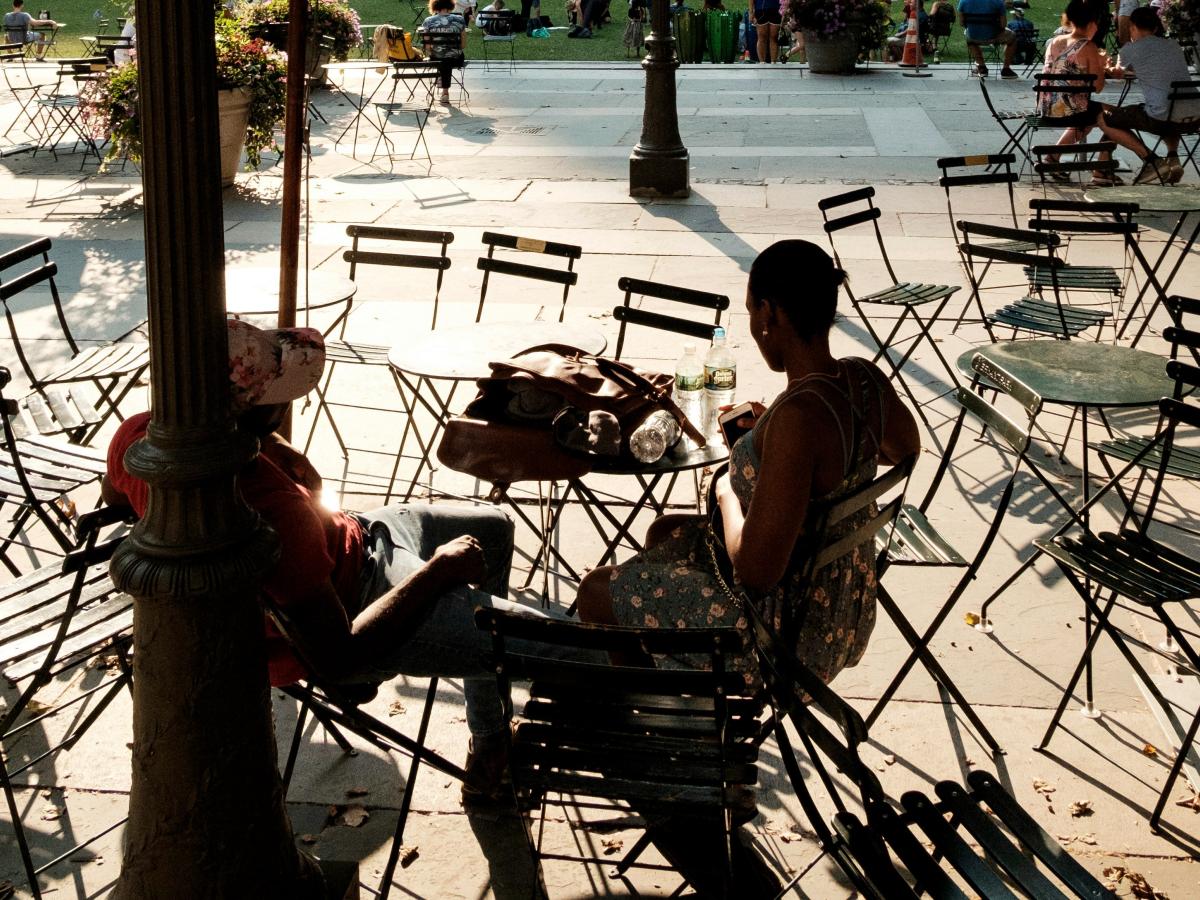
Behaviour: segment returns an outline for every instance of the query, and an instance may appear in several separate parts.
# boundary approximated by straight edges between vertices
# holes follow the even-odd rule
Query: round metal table
[[[1165,375],[1166,359],[1155,354],[1127,347],[1080,341],[1030,340],[987,345],[966,351],[957,360],[957,367],[970,378],[977,376],[970,363],[977,353],[1011,374],[1040,395],[1044,402],[1079,407],[1110,408],[1148,406],[1173,393],[1174,382]]]
[[[489,375],[489,362],[509,359],[524,350],[544,344],[562,344],[576,347],[591,355],[601,354],[607,346],[607,339],[593,327],[554,322],[496,322],[450,327],[413,335],[394,347],[389,354],[389,364],[400,373],[420,378],[453,381],[475,380]]]
[[[525,350],[545,344],[560,344],[574,346],[593,356],[602,353],[608,344],[604,335],[592,327],[555,322],[497,322],[472,324],[413,333],[389,352],[389,363],[401,386],[401,397],[408,419],[402,445],[411,431],[420,449],[421,457],[404,499],[409,501],[424,468],[428,467],[458,387],[465,382],[472,382],[490,374],[489,362],[509,359]],[[418,404],[433,417],[434,424],[427,441],[415,423]],[[439,381],[451,383],[447,392],[437,387]]]
[[[1200,214],[1191,232],[1179,242],[1189,216],[1200,213],[1200,185],[1138,185],[1118,186],[1084,192],[1085,199],[1091,202],[1137,203],[1139,216],[1147,214],[1172,213],[1177,215],[1176,221],[1155,261],[1151,264],[1141,259],[1148,278],[1139,291],[1117,333],[1118,338],[1123,337],[1131,321],[1139,308],[1147,291],[1153,288],[1158,292],[1130,345],[1136,346],[1149,324],[1157,308],[1170,294],[1170,286],[1200,236]],[[1177,255],[1164,279],[1159,279],[1158,274],[1172,249],[1177,251]]]
[[[277,314],[279,299],[279,269],[266,266],[234,266],[225,268],[226,309],[228,313],[245,316],[272,315]],[[321,309],[346,303],[357,291],[357,284],[347,277],[322,270],[297,273],[297,311]]]

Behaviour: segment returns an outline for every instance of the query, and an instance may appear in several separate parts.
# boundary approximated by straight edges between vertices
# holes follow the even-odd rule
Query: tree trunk
[[[235,487],[236,474],[255,453],[254,440],[236,432],[230,415],[223,284],[223,247],[212,0],[138,1],[140,105],[143,131],[146,253],[150,332],[153,416],[147,437],[127,453],[126,466],[150,486],[148,510],[111,563],[114,580],[135,597],[133,763],[127,843],[115,897],[182,900],[205,897],[300,897],[321,895],[320,874],[294,847],[278,773],[267,682],[262,617],[254,589],[278,552],[275,537],[243,503]]]

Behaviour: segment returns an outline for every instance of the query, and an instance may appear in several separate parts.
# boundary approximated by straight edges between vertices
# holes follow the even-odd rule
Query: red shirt
[[[243,497],[277,532],[281,545],[280,561],[269,574],[262,590],[280,609],[304,600],[315,584],[329,580],[346,609],[358,609],[359,576],[363,560],[364,538],[359,522],[345,514],[325,509],[311,491],[296,482],[271,460],[260,455],[238,479]],[[145,435],[150,416],[143,412],[124,421],[109,446],[107,462],[108,477],[113,486],[125,495],[139,518],[144,514],[148,497],[148,485],[127,472],[122,461],[129,447]],[[266,622],[270,679],[272,686],[288,685],[306,676],[305,670],[268,618]]]

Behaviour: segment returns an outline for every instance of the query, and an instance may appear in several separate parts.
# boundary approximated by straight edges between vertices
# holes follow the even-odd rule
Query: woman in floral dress
[[[785,609],[795,618],[798,656],[826,682],[861,658],[875,621],[875,570],[871,544],[865,544],[819,571],[806,589],[801,582],[802,554],[795,552],[811,498],[829,499],[847,493],[875,476],[878,463],[893,464],[920,450],[916,422],[881,371],[866,359],[833,357],[828,344],[839,288],[846,276],[822,249],[804,240],[779,241],[760,254],[751,268],[746,303],[752,335],[770,369],[788,375],[786,388],[732,447],[728,474],[720,476],[714,488],[736,584],[752,593],[778,629]],[[622,565],[594,570],[582,581],[578,609],[586,622],[668,628],[727,626],[749,628],[745,615],[721,588],[706,541],[706,518],[693,516],[664,516],[650,526],[645,551]],[[688,666],[699,661],[659,658],[658,666]],[[749,657],[738,662],[749,682],[756,678]]]

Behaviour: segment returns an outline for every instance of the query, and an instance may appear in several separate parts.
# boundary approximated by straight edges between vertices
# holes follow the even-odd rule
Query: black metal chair
[[[993,119],[1007,138],[996,155],[1003,155],[1013,151],[1019,152],[1024,160],[1019,171],[1023,171],[1025,165],[1034,168],[1034,161],[1030,155],[1026,144],[1031,123],[1038,118],[1036,114],[1023,110],[1000,109],[995,105],[987,88],[986,79],[980,78],[979,84],[984,103]]]
[[[149,368],[149,345],[142,341],[119,341],[81,349],[71,332],[55,281],[58,266],[50,260],[51,239],[39,238],[0,256],[0,295],[15,351],[31,386],[50,408],[51,416],[39,415],[40,404],[33,404],[30,412],[40,432],[46,434],[65,432],[76,443],[88,443],[111,415],[121,418],[118,406]],[[12,303],[19,295],[24,302],[30,298],[26,292],[44,284],[52,300],[61,333],[73,355],[66,364],[44,375],[38,375],[31,364],[26,343],[20,335]],[[84,403],[73,390],[83,384],[91,384],[99,394],[95,404]],[[38,334],[37,339],[44,339],[46,334]],[[9,271],[21,267],[15,275]]]
[[[469,93],[465,85],[465,78],[468,61],[462,54],[462,36],[458,33],[446,33],[428,32],[419,27],[416,33],[421,40],[426,59],[434,63],[441,63],[444,54],[459,53],[458,57],[453,59],[451,74],[453,82],[459,89],[459,105],[469,103]]]
[[[121,538],[99,542],[100,529],[124,520],[127,510],[107,506],[81,517],[78,528],[80,543],[60,564],[44,567],[0,587],[0,673],[19,688],[19,696],[6,708],[0,722],[0,781],[24,870],[34,898],[42,897],[38,876],[121,825],[123,819],[45,860],[29,846],[12,781],[45,759],[76,745],[120,691],[130,685],[131,669],[128,657],[133,619],[132,598],[117,591],[109,576],[107,563]],[[38,692],[59,675],[103,655],[114,655],[116,670],[50,710],[30,707]],[[76,717],[59,742],[29,757],[13,739],[26,737],[48,717],[74,711]]]
[[[967,71],[968,77],[979,75],[975,68],[975,64],[970,54],[970,47],[977,47],[990,56],[993,65],[1000,65],[1002,58],[1001,54],[1003,45],[997,43],[995,39],[983,41],[973,40],[967,37],[964,29],[964,39],[968,53],[968,66]],[[960,13],[960,20],[965,29],[973,26],[977,27],[981,26],[995,29],[997,22],[996,14],[966,13]],[[978,77],[985,78],[986,73]]]
[[[333,408],[340,407],[405,414],[405,427],[397,446],[391,475],[385,488],[385,503],[389,500],[407,436],[411,410],[400,383],[388,363],[389,347],[345,340],[345,332],[353,306],[353,296],[345,308],[326,330],[326,344],[326,364],[323,381],[315,389],[317,407],[304,448],[305,454],[309,451],[322,414],[327,418],[344,459],[349,460],[351,450],[367,453],[384,452],[373,448],[352,447],[348,445],[333,415]],[[444,274],[452,266],[447,247],[455,240],[452,232],[422,230],[385,226],[351,224],[345,232],[352,239],[351,248],[343,252],[343,259],[350,264],[349,277],[356,281],[360,266],[385,266],[399,274],[411,270],[428,270],[435,273],[431,327],[436,326]],[[329,392],[338,364],[387,370],[401,400],[401,407],[381,407],[367,404],[363,398],[350,403],[330,400]],[[392,248],[412,244],[438,248],[438,255],[394,252]],[[362,489],[378,492],[381,485],[369,481],[358,483],[349,478],[343,480],[343,486],[354,484],[356,492]],[[406,289],[397,289],[397,299],[414,293]],[[388,250],[372,249],[381,246],[387,246]]]
[[[1068,294],[1100,295],[1108,300],[1110,317],[1124,296],[1126,286],[1132,276],[1132,258],[1137,260],[1142,271],[1155,287],[1157,297],[1162,295],[1152,264],[1146,258],[1138,242],[1140,230],[1135,218],[1139,210],[1138,204],[1100,201],[1095,202],[1052,198],[1035,198],[1030,201],[1031,216],[1027,222],[1029,229],[1054,234],[1066,239],[1060,255],[1065,258],[1075,240],[1111,242],[1115,238],[1120,240],[1124,262],[1120,269],[1112,265],[1078,265],[1069,263],[1052,273],[1035,267],[1025,269],[1031,288],[1040,293],[1056,284],[1059,291]]]
[[[394,145],[388,129],[389,122],[398,117],[405,119],[411,115],[417,134],[408,159],[415,159],[418,147],[425,146],[425,158],[432,164],[432,159],[425,136],[425,129],[432,110],[437,70],[433,62],[396,61],[392,65],[392,87],[386,100],[371,102],[376,118],[375,124],[378,134],[371,156],[372,161],[377,156],[381,144],[386,146],[389,159],[394,155]],[[397,99],[401,86],[407,87],[407,99]]]
[[[1157,443],[1157,438],[1129,435],[1090,443],[1089,447],[1096,452],[1110,480],[1116,475],[1116,468],[1132,462],[1138,473],[1137,482],[1131,494],[1126,494],[1120,480],[1111,483],[1124,503],[1129,515],[1136,519],[1136,503],[1146,479],[1154,474],[1163,463],[1161,449],[1150,444]],[[1170,359],[1178,359],[1180,350],[1185,348],[1194,354],[1200,349],[1200,332],[1188,327],[1188,318],[1200,317],[1200,299],[1172,296],[1165,301],[1176,327],[1167,329],[1165,336],[1171,341]],[[1184,446],[1173,446],[1170,459],[1166,465],[1166,474],[1171,477],[1191,481],[1200,481],[1200,449]],[[1184,381],[1178,380],[1173,395],[1175,400],[1181,400],[1191,390]]]
[[[988,771],[976,770],[967,775],[967,786],[946,780],[935,785],[936,801],[918,790],[904,793],[898,810],[890,803],[875,773],[863,762],[858,749],[867,739],[866,727],[858,713],[795,657],[774,643],[758,614],[752,612],[760,650],[760,664],[779,717],[775,728],[787,774],[824,853],[836,863],[859,894],[871,900],[895,900],[925,896],[963,900],[968,897],[1107,898],[1115,897],[1049,835]],[[826,822],[804,778],[782,721],[790,719],[807,751],[809,762],[837,809],[831,823]],[[854,786],[852,800],[862,806],[862,816],[851,813],[841,790],[830,773],[831,767]],[[816,859],[793,879],[790,890],[815,863]],[[832,729],[813,710],[832,722]]]
[[[1056,277],[1066,264],[1054,253],[1061,240],[1052,232],[1012,229],[960,220],[958,227],[963,239],[959,245],[959,251],[965,263],[974,303],[991,341],[997,341],[996,326],[1013,328],[1014,337],[1018,331],[1067,339],[1103,322],[1109,313],[1071,308],[1063,302]],[[985,308],[983,297],[985,274],[994,271],[994,262],[1023,266],[1026,270],[1039,272],[1053,294],[1053,303],[1041,296],[1025,295],[989,313]],[[997,240],[1033,243],[1042,253],[1033,253],[1008,250],[994,246]]]
[[[492,59],[489,47],[508,47],[506,70],[511,74],[515,72],[515,46],[516,38],[515,27],[516,11],[507,9],[494,11],[484,9],[477,14],[475,22],[482,34],[485,71],[492,72]],[[499,61],[503,62],[505,57],[501,56]]]
[[[1200,654],[1192,642],[1196,600],[1200,597],[1200,549],[1193,534],[1181,550],[1177,541],[1167,544],[1150,534],[1181,426],[1192,436],[1200,429],[1200,410],[1193,393],[1200,384],[1200,368],[1173,359],[1167,365],[1167,374],[1193,395],[1184,399],[1164,398],[1160,403],[1162,427],[1099,492],[1103,493],[1134,467],[1157,462],[1146,508],[1136,526],[1097,534],[1087,527],[1075,535],[1059,534],[1047,540],[1034,541],[1037,548],[1052,558],[1085,604],[1086,613],[1097,622],[1087,639],[1083,652],[1038,749],[1047,747],[1084,672],[1091,673],[1091,654],[1101,634],[1107,634],[1169,721],[1178,728],[1177,708],[1162,693],[1128,645],[1133,644],[1166,660],[1169,667],[1194,675],[1200,672]],[[1148,823],[1152,831],[1158,832],[1164,807],[1200,730],[1200,708],[1196,709],[1188,727],[1180,729],[1184,735]],[[1137,616],[1159,621],[1167,631],[1168,642],[1157,647],[1117,627],[1111,619],[1116,608],[1128,609]]]
[[[531,823],[523,817],[529,849],[535,865],[544,859],[611,865],[612,857],[550,853],[541,846],[548,806],[557,799],[565,808],[636,812],[646,823],[647,830],[618,866],[619,872],[644,865],[635,861],[648,844],[669,836],[672,822],[708,825],[723,838],[711,883],[692,883],[701,896],[737,896],[732,847],[737,823],[753,817],[762,699],[750,695],[742,675],[728,667],[729,657],[744,651],[744,635],[732,628],[651,629],[587,625],[508,614],[487,608],[476,611],[477,626],[492,635],[492,663],[504,693],[514,679],[531,680],[530,696],[512,738],[510,769],[517,803],[538,807],[536,835]],[[506,642],[510,637],[606,652],[690,654],[706,658],[709,669],[665,669],[550,660],[513,653]],[[688,866],[676,863],[685,879],[697,878]],[[659,846],[671,861],[670,844]]]
[[[342,750],[349,755],[356,753],[339,729],[344,729],[386,753],[395,753],[410,759],[398,818],[379,886],[371,891],[381,900],[386,900],[392,888],[395,869],[398,862],[419,768],[422,763],[461,782],[466,780],[466,771],[425,746],[429,723],[437,693],[438,679],[431,677],[415,738],[411,737],[364,711],[361,706],[375,696],[377,686],[339,684],[321,676],[319,668],[312,664],[312,653],[306,652],[307,640],[292,624],[284,610],[260,596],[267,614],[309,674],[309,679],[278,689],[299,702],[299,712],[282,776],[285,793],[290,783],[309,713],[322,724]]]
[[[971,360],[976,382],[1006,394],[1015,401],[1023,415],[1014,421],[978,394],[964,387],[955,392],[960,409],[936,472],[922,501],[916,506],[905,504],[886,543],[882,540],[878,568],[878,600],[909,645],[911,651],[866,718],[867,728],[875,722],[918,660],[934,680],[949,694],[994,753],[1000,751],[1000,746],[929,649],[930,643],[986,561],[1008,511],[1021,471],[1031,471],[1063,508],[1070,511],[1070,504],[1030,457],[1031,431],[1042,408],[1042,398],[1030,388],[978,354]],[[929,518],[932,505],[952,464],[968,415],[982,425],[1009,464],[1008,476],[995,482],[997,500],[986,534],[969,562]],[[897,601],[887,592],[883,577],[890,566],[950,567],[963,570],[925,630],[918,635]],[[992,630],[985,603],[977,628],[986,632]]]
[[[1035,74],[1033,87],[1038,112],[1028,120],[1027,136],[1031,145],[1035,142],[1038,130],[1049,129],[1057,130],[1072,126],[1064,124],[1064,119],[1069,122],[1072,116],[1046,116],[1041,113],[1041,99],[1043,95],[1056,94],[1091,100],[1095,92],[1096,75],[1089,73],[1042,73]]]
[[[10,550],[15,545],[35,547],[20,537],[31,517],[41,522],[57,545],[58,552],[66,554],[77,546],[76,519],[71,493],[84,485],[97,483],[106,471],[106,453],[59,440],[22,432],[19,405],[2,394],[11,377],[8,368],[0,367],[0,426],[6,458],[0,462],[0,508],[10,504],[14,509],[8,534],[0,540],[0,560],[14,576],[20,576],[20,570],[10,557]]]
[[[1186,171],[1188,162],[1200,177],[1200,164],[1197,160],[1197,154],[1200,149],[1200,119],[1194,118],[1188,122],[1179,123],[1171,128],[1175,135],[1179,137],[1183,160],[1181,164]],[[1175,105],[1179,103],[1193,103],[1200,102],[1200,81],[1192,80],[1171,82],[1168,95],[1168,121],[1173,120]],[[1163,136],[1155,135],[1156,141],[1150,149],[1152,154],[1157,154],[1164,141]]]
[[[1119,165],[1113,154],[1117,145],[1110,141],[1100,141],[1095,143],[1055,144],[1033,146],[1029,151],[1034,157],[1033,171],[1038,176],[1044,192],[1053,184],[1071,186],[1073,181],[1078,186],[1088,185],[1090,181],[1085,181],[1084,176],[1090,173],[1097,172],[1116,175]],[[1106,159],[1099,158],[1102,153],[1107,155]]]
[[[715,329],[721,326],[722,313],[729,309],[730,299],[724,295],[625,276],[618,279],[618,288],[625,293],[622,304],[613,309],[613,316],[620,324],[613,357],[619,360],[622,354],[627,327],[631,324],[675,333],[711,342]],[[715,312],[712,325],[694,320],[644,309],[641,304],[633,305],[634,297],[664,300]]]
[[[903,367],[923,339],[940,362],[951,389],[959,384],[953,367],[945,358],[930,330],[953,294],[960,289],[955,286],[898,281],[878,223],[883,211],[874,205],[875,187],[865,187],[822,199],[818,204],[836,264],[842,266],[834,235],[856,226],[871,224],[883,264],[893,285],[858,298],[848,284],[844,288],[865,328],[879,348],[872,361],[883,358],[923,420],[928,424],[922,405],[916,398],[902,374]],[[880,338],[866,310],[867,305],[899,310],[899,315],[887,336]],[[917,326],[917,335],[897,339],[900,330],[909,318]],[[891,351],[895,345],[908,340],[909,346],[898,359],[893,358]],[[918,310],[933,303],[932,311],[924,319]]]
[[[578,273],[574,271],[575,262],[582,257],[582,247],[574,245],[484,231],[481,242],[487,247],[487,254],[477,260],[477,268],[484,272],[475,321],[481,321],[490,280],[493,275],[511,276],[559,285],[563,288],[558,317],[560,323],[563,319],[570,290],[578,281]],[[539,254],[566,260],[566,269],[559,269],[517,261],[513,259],[496,257],[496,250]]]
[[[1009,223],[1013,229],[1020,227],[1017,220],[1013,185],[1019,181],[1019,175],[1011,169],[1017,160],[1013,153],[1003,153],[940,158],[936,162],[941,171],[938,183],[944,189],[950,233],[957,247],[958,235],[955,223],[959,220],[953,209],[952,189],[961,189],[1002,185],[1007,191]],[[1021,252],[1036,251],[1036,246],[1026,241],[1010,241],[989,242],[991,247]],[[952,334],[962,325],[971,306],[969,297],[952,328]]]

